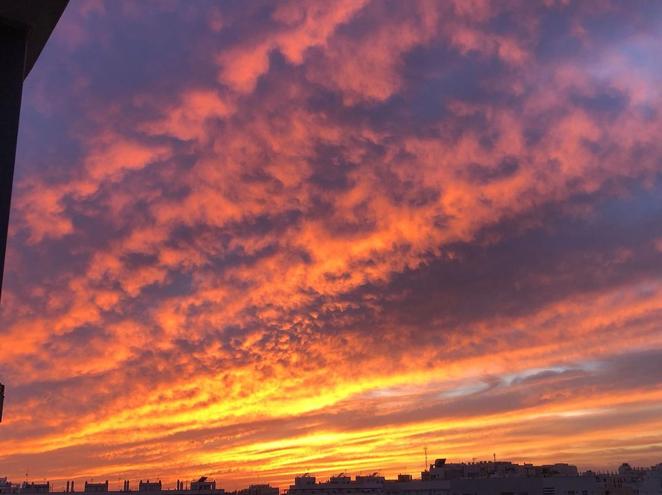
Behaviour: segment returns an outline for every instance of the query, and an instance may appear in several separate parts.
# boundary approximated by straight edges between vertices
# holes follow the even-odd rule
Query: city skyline
[[[662,4],[651,2],[355,0],[314,1],[70,1],[24,84],[9,232],[0,310],[0,382],[6,386],[0,437],[0,475],[22,481],[27,469],[50,479],[193,479],[204,473],[233,488],[261,481],[280,485],[300,472],[419,472],[425,448],[453,459],[492,458],[543,464],[559,460],[602,472],[625,462],[647,467],[662,462],[662,66]]]
[[[222,480],[214,479],[206,475],[189,480],[175,479],[163,480],[159,477],[151,479],[138,478],[103,480],[93,478],[63,479],[52,480],[36,477],[32,480],[26,472],[26,479],[19,483],[6,477],[0,476],[0,493],[19,493],[3,491],[2,482],[17,489],[22,486],[29,487],[23,491],[31,494],[30,486],[38,493],[48,486],[47,492],[68,493],[90,493],[109,492],[113,493],[153,491],[176,492],[242,492],[250,488],[266,488],[265,493],[257,494],[242,493],[245,495],[274,495],[270,490],[275,489],[287,491],[287,487],[298,487],[305,491],[311,486],[333,486],[337,483],[355,482],[357,492],[361,492],[361,483],[371,483],[385,480],[391,483],[480,479],[525,478],[589,478],[599,480],[614,480],[617,487],[619,483],[644,479],[648,473],[655,473],[662,479],[662,462],[649,466],[633,466],[623,461],[616,470],[603,472],[590,470],[581,470],[577,466],[557,460],[548,464],[538,465],[530,463],[518,463],[507,460],[487,459],[449,462],[445,457],[428,464],[424,464],[424,469],[416,474],[400,472],[391,475],[378,471],[353,473],[346,470],[322,476],[314,472],[297,473],[284,484],[272,486],[268,483],[250,482],[245,486],[241,485],[235,486],[229,490]]]

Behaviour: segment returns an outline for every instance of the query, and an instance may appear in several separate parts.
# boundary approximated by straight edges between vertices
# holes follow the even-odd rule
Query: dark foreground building
[[[644,468],[634,468],[625,462],[616,472],[607,473],[579,472],[576,467],[568,464],[554,464],[546,465],[520,464],[504,461],[486,461],[466,463],[446,463],[444,459],[438,459],[416,478],[408,474],[401,474],[392,480],[376,474],[351,477],[343,474],[321,481],[307,474],[295,478],[294,484],[290,486],[285,495],[662,495],[662,464]],[[83,488],[72,481],[67,482],[65,491],[56,491],[50,482],[13,484],[6,478],[0,478],[0,495],[36,495],[44,493],[67,495],[78,493],[84,495],[279,495],[279,488],[264,484],[252,484],[246,489],[228,492],[217,486],[216,481],[204,477],[188,483],[177,480],[175,490],[164,488],[160,481],[141,481],[132,487],[127,479],[120,490],[118,485],[111,488],[107,482],[85,482]]]
[[[0,286],[4,269],[4,265],[16,147],[23,82],[34,65],[67,4],[69,0],[0,0]]]
[[[23,82],[34,65],[69,0],[0,0],[0,301],[1,297],[13,178]],[[0,422],[2,417],[4,386],[0,383]]]
[[[535,465],[529,464],[517,464],[505,461],[487,461],[467,463],[446,463],[444,459],[438,459],[424,471],[419,479],[413,479],[411,475],[400,475],[395,479],[387,479],[376,474],[352,478],[344,474],[332,477],[327,481],[318,482],[314,476],[306,475],[295,478],[295,483],[288,488],[287,495],[662,495],[662,464],[650,468],[634,470],[624,463],[620,473],[598,474],[590,472],[579,473],[576,467],[568,464]]]

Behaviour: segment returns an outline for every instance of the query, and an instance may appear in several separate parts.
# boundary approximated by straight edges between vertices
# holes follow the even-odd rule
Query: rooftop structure
[[[248,488],[241,490],[237,491],[237,495],[279,495],[279,489],[268,484],[251,484]]]
[[[14,485],[13,483],[9,482],[7,477],[2,477],[4,478],[0,478],[0,494],[5,495],[3,494],[8,494],[17,493],[18,491],[18,485]],[[15,489],[16,491],[13,490]]]
[[[140,480],[138,492],[158,492],[162,491],[162,483],[160,480],[155,482],[150,482],[149,480],[145,481]]]
[[[102,482],[84,482],[83,490],[77,491],[75,481],[66,481],[65,491],[54,491],[51,483],[31,483],[25,482],[21,484],[12,483],[6,478],[0,478],[0,495],[8,494],[27,495],[45,493],[54,493],[67,494],[76,493],[83,494],[126,495],[130,493],[159,493],[165,495],[198,495],[202,494],[209,495],[225,495],[225,490],[217,488],[216,481],[201,478],[190,483],[190,487],[185,487],[185,483],[178,480],[175,489],[164,489],[161,481],[140,481],[137,490],[131,490],[129,480],[124,481],[121,490],[112,488],[108,481]],[[252,495],[279,495],[265,491],[261,493],[255,493]],[[269,486],[267,485],[254,485],[258,486]]]
[[[307,474],[295,478],[294,484],[288,490],[287,495],[476,495],[662,495],[662,464],[649,469],[633,468],[626,464],[616,473],[603,475],[590,472],[580,474],[576,466],[564,463],[540,465],[514,463],[507,461],[485,461],[466,463],[447,463],[445,459],[438,459],[416,479],[407,474],[398,475],[397,479],[388,479],[375,473],[368,476],[357,476],[353,479],[343,473],[320,482],[313,476]]]
[[[84,493],[107,493],[109,490],[108,479],[103,483],[99,483],[85,482],[84,489]]]
[[[214,481],[208,480],[208,478],[203,476],[196,481],[192,482],[190,489],[191,491],[200,492],[208,492],[216,490],[216,482]]]
[[[485,461],[466,463],[447,463],[445,459],[436,459],[434,463],[430,465],[429,469],[421,473],[421,478],[433,480],[442,479],[449,480],[454,479],[522,477],[531,477],[578,476],[578,470],[576,466],[563,463],[536,466],[532,464],[516,464],[509,461]]]
[[[36,494],[49,493],[51,488],[50,483],[51,482],[39,483],[30,482],[32,483],[24,482],[20,487],[19,493],[23,494],[25,493],[32,494]]]
[[[316,478],[307,474],[296,478],[294,484],[288,488],[288,495],[357,495],[361,494],[384,495],[449,495],[450,484],[444,480],[414,480],[410,475],[400,475],[397,479],[389,480],[375,473],[365,476],[356,476],[354,480],[343,473],[332,477],[327,482],[317,482]]]
[[[624,463],[615,473],[596,473],[589,471],[580,474],[575,466],[563,463],[546,465],[518,464],[501,461],[489,461],[466,463],[446,463],[444,459],[438,459],[416,478],[408,474],[400,474],[394,479],[389,479],[376,473],[352,477],[343,473],[322,481],[307,473],[297,477],[287,491],[285,495],[662,495],[662,464],[646,468],[636,468]],[[66,491],[56,492],[50,482],[13,484],[6,478],[0,478],[0,495],[27,495],[47,493],[71,493],[121,495],[133,493],[160,493],[164,495],[226,495],[225,491],[217,487],[216,481],[203,477],[189,483],[178,481],[174,490],[164,488],[161,481],[140,481],[136,490],[131,490],[129,482],[125,480],[121,490],[113,490],[107,482],[85,482],[82,492],[76,492],[74,481],[66,482]],[[231,495],[279,495],[279,489],[266,484],[251,484],[247,488],[235,491]]]

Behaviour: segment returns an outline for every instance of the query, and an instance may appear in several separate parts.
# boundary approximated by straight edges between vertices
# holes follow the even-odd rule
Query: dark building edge
[[[68,0],[0,0],[0,302],[2,295],[2,288],[11,203],[11,199],[23,82],[33,67],[67,5]],[[4,386],[0,383],[0,422],[2,418],[2,412],[4,400]]]

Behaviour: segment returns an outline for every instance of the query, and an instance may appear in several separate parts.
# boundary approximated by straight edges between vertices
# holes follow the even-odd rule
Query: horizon
[[[137,491],[135,484],[140,481],[153,482],[161,482],[164,490],[177,490],[176,483],[181,482],[187,485],[192,482],[196,481],[202,477],[217,483],[217,488],[229,491],[236,491],[254,484],[264,483],[264,479],[252,482],[249,480],[244,484],[232,482],[232,488],[227,489],[222,480],[210,475],[202,474],[189,479],[179,477],[167,480],[158,477],[154,478],[141,477],[131,478],[103,479],[103,476],[94,476],[86,478],[77,478],[49,479],[37,477],[33,479],[24,479],[23,481],[33,483],[50,482],[51,492],[61,492],[55,489],[61,485],[64,491],[70,481],[81,482],[84,487],[84,482],[97,483],[109,482],[109,492],[120,492],[112,488],[119,486],[121,482],[128,481],[133,485],[132,491]],[[486,464],[503,462],[524,465],[542,466],[547,465],[552,466],[557,464],[575,466],[580,477],[592,471],[597,475],[618,473],[618,466],[629,464],[634,470],[651,468],[660,465],[662,461],[650,466],[643,466],[631,465],[625,460],[613,469],[602,470],[589,468],[585,469],[559,460],[540,464],[524,462],[517,462],[507,459],[491,459],[483,460],[472,458],[472,460],[454,460],[444,459],[447,464]],[[412,472],[395,471],[387,474],[380,470],[376,471],[371,470],[354,472],[347,470],[342,470],[331,473],[325,473],[322,477],[314,470],[294,474],[289,482],[277,484],[266,482],[272,486],[283,490],[293,484],[295,476],[314,476],[317,482],[329,481],[331,477],[344,475],[352,477],[370,475],[384,476],[388,480],[392,480],[403,474],[412,476]],[[415,473],[420,475],[435,463],[431,463],[422,471]],[[17,481],[7,478],[9,482],[17,483]],[[79,488],[75,492],[86,493]],[[0,478],[6,477],[3,474]]]
[[[278,486],[298,472],[420,472],[424,447],[452,459],[498,458],[544,464],[555,460],[602,472],[625,462],[644,467],[662,462],[662,70],[662,3],[605,1],[371,0],[195,1],[71,0],[24,84],[0,316],[0,380],[6,387],[0,435],[0,475],[22,481],[27,469],[49,479],[190,479],[205,474],[233,487],[261,480]]]

